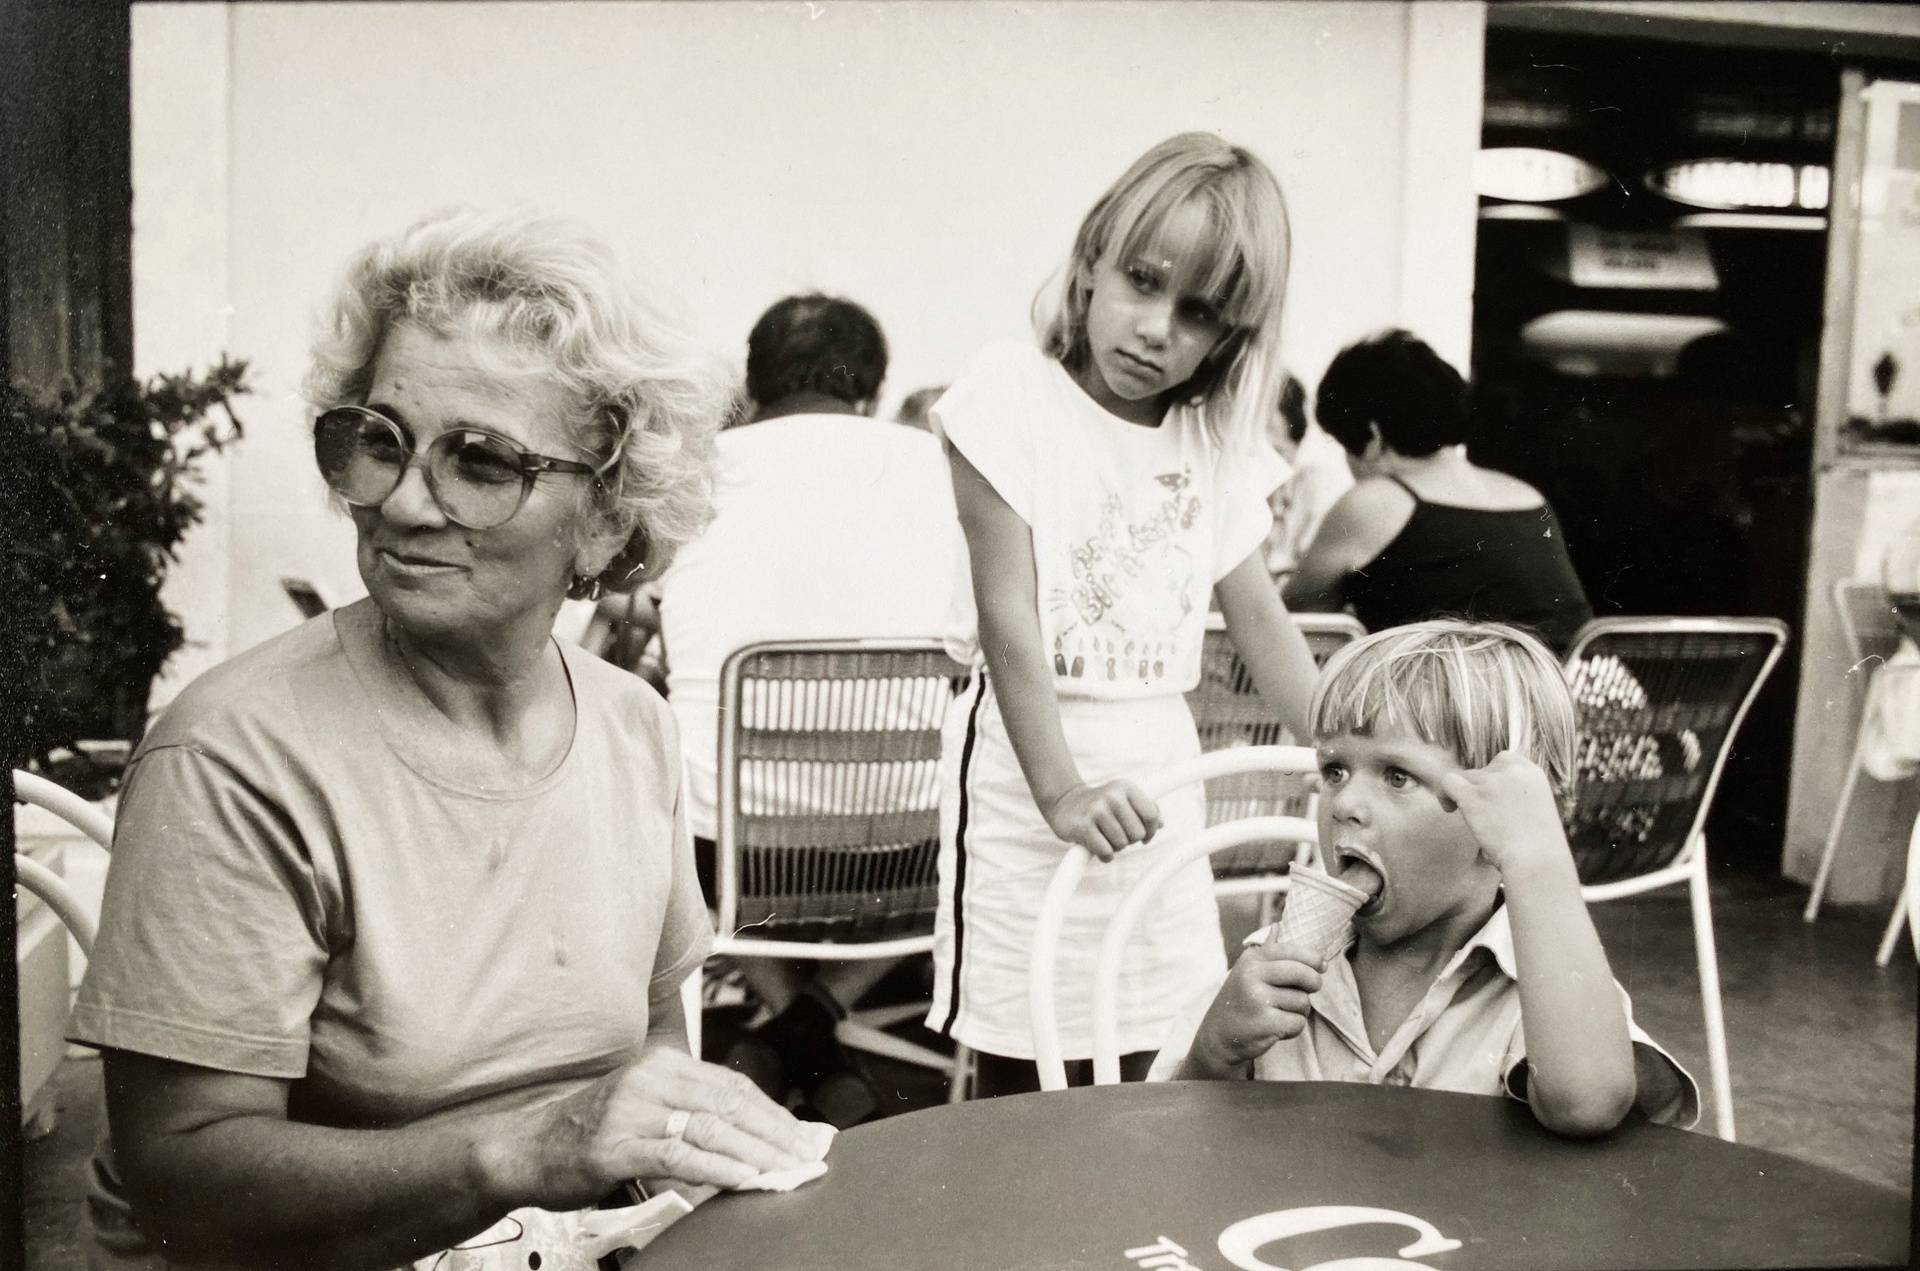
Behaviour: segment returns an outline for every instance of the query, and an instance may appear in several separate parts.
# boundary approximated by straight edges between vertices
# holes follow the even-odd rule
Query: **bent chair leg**
[[[1827,885],[1853,795],[1862,767],[1864,732],[1856,739],[1846,776],[1839,794],[1829,831],[1803,913],[1803,920],[1810,923],[1815,919]]]
[[[1912,928],[1917,955],[1920,955],[1920,922],[1914,921],[1914,892],[1920,885],[1920,816],[1917,816],[1909,840],[1907,858],[1900,872],[1902,883],[1891,918],[1876,956],[1876,964],[1884,968],[1890,961],[1893,949],[1903,925]]]
[[[1905,883],[1902,893],[1909,905],[1908,926],[1914,941],[1916,958],[1920,958],[1920,922],[1913,921],[1913,898],[1920,889],[1920,815],[1917,815],[1911,832],[1905,871]]]
[[[948,1091],[947,1102],[951,1104],[964,1102],[971,1097],[974,1066],[972,1050],[963,1044],[956,1043]]]
[[[852,1020],[842,1020],[835,1029],[835,1036],[842,1045],[898,1061],[945,1072],[950,1070],[951,1059],[942,1053],[889,1033],[880,1028]]]
[[[1889,964],[1893,950],[1910,916],[1910,898],[1904,886],[1897,897],[1893,911],[1876,953],[1875,960],[1877,966],[1884,967]]]
[[[701,1058],[702,1051],[703,967],[697,965],[683,981],[680,992],[690,1054],[696,1059]]]
[[[1710,1082],[1715,1104],[1715,1130],[1719,1137],[1730,1142],[1735,1140],[1735,1123],[1732,1102],[1730,1073],[1717,961],[1709,899],[1705,844],[1702,839],[1689,886],[1704,1020],[1707,1038]]]

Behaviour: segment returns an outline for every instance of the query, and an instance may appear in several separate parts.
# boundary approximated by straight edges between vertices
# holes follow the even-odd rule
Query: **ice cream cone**
[[[1267,941],[1268,945],[1293,944],[1308,950],[1324,961],[1336,955],[1346,943],[1355,912],[1370,899],[1366,893],[1310,865],[1296,864],[1291,869],[1289,890],[1285,906]]]

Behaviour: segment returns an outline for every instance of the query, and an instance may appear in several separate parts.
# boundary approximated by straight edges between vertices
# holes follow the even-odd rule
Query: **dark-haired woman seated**
[[[1404,330],[1390,330],[1351,344],[1334,358],[1319,385],[1315,412],[1322,427],[1345,447],[1357,484],[1331,509],[1283,594],[1290,609],[1336,609],[1348,605],[1370,631],[1439,616],[1504,622],[1530,629],[1562,655],[1593,612],[1571,563],[1558,519],[1540,491],[1512,476],[1473,464],[1466,453],[1469,419],[1467,387],[1459,373],[1421,340]]]

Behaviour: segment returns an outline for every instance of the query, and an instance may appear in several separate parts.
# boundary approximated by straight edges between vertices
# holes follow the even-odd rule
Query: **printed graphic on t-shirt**
[[[1195,607],[1193,591],[1198,564],[1181,540],[1203,514],[1203,502],[1193,491],[1191,468],[1154,477],[1158,490],[1148,497],[1144,515],[1130,515],[1126,502],[1117,491],[1106,496],[1095,533],[1068,547],[1072,581],[1067,590],[1055,589],[1048,599],[1054,632],[1054,671],[1059,677],[1149,682],[1165,676],[1167,664],[1176,662],[1183,622]]]

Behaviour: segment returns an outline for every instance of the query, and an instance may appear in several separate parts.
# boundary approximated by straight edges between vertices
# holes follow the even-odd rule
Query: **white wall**
[[[135,105],[132,121],[135,370],[138,375],[205,369],[230,343],[227,319],[228,14],[216,5],[132,9],[131,91]],[[229,649],[231,490],[229,464],[213,461],[200,492],[207,508],[207,522],[189,533],[181,559],[170,572],[162,601],[187,620],[188,643],[170,662],[155,695],[164,697],[226,656]]]
[[[184,614],[211,654],[239,651],[295,621],[277,578],[301,573],[346,596],[357,592],[347,526],[327,511],[310,464],[297,397],[308,319],[349,251],[444,204],[531,202],[588,219],[687,305],[699,330],[737,356],[753,318],[778,295],[811,286],[851,296],[876,312],[894,349],[886,402],[955,374],[982,341],[1024,332],[1028,304],[1093,198],[1141,149],[1177,129],[1208,128],[1257,149],[1277,170],[1294,209],[1296,261],[1286,323],[1292,364],[1311,382],[1342,343],[1385,323],[1411,324],[1464,365],[1470,329],[1474,202],[1467,167],[1479,130],[1483,12],[1480,4],[867,4],[586,4],[146,5],[135,7],[136,337],[143,365],[206,362],[223,347],[254,362],[260,388],[214,524],[191,543]],[[228,312],[212,321],[207,298],[223,289]]]

